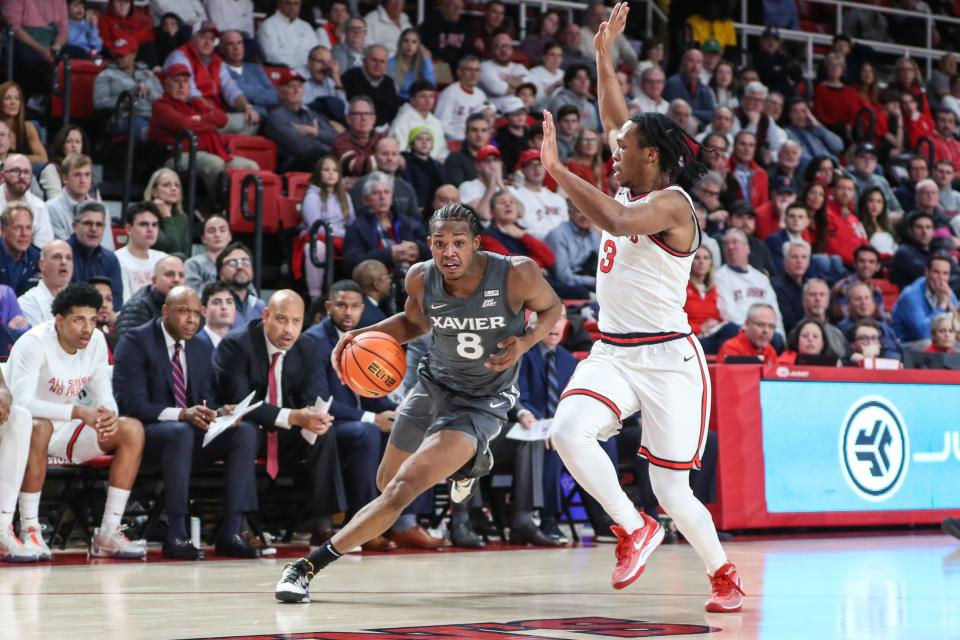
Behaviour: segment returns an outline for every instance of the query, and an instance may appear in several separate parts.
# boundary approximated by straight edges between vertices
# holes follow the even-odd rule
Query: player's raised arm
[[[513,336],[497,345],[503,350],[490,356],[485,366],[495,371],[503,371],[517,362],[523,354],[542,340],[556,323],[562,312],[562,302],[555,292],[546,281],[541,270],[531,259],[523,257],[513,257],[511,269],[508,279],[508,291],[511,307],[518,309],[524,308],[537,313],[538,319],[536,326],[528,326],[523,336]]]
[[[594,39],[596,55],[598,98],[601,123],[607,140],[612,150],[616,149],[616,137],[620,128],[629,118],[629,112],[614,69],[611,52],[615,45],[616,40],[624,31],[629,8],[627,1],[615,4],[611,12],[609,19],[601,23]]]

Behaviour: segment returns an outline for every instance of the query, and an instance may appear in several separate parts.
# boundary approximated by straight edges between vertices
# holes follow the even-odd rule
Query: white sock
[[[705,565],[709,575],[713,574],[728,561],[718,538],[712,517],[707,509],[694,495],[689,485],[689,471],[672,470],[652,465],[648,466],[652,488],[660,504],[673,519],[679,531],[695,550]]]
[[[20,521],[20,530],[24,531],[32,527],[38,529],[40,528],[38,515],[41,492],[32,493],[22,492],[19,495]]]
[[[617,470],[598,442],[597,436],[601,429],[616,419],[609,408],[599,401],[588,396],[574,395],[566,398],[561,402],[555,415],[551,434],[551,438],[567,469],[584,490],[597,500],[610,517],[629,534],[644,526],[644,521],[629,498],[620,485]]]
[[[130,493],[130,491],[111,486],[108,489],[101,526],[101,532],[110,532],[116,529],[120,525]]]
[[[16,510],[18,495],[26,466],[32,427],[32,419],[27,411],[13,406],[6,422],[0,425],[0,532],[5,532],[11,524]]]

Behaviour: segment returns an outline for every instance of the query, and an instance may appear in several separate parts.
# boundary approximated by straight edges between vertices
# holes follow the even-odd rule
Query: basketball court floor
[[[350,555],[337,562],[313,581],[312,604],[280,605],[272,593],[285,558],[246,561],[160,562],[152,556],[148,562],[88,564],[81,557],[60,556],[53,566],[17,566],[0,563],[0,639],[86,639],[289,638],[397,640],[415,638],[470,638],[480,640],[694,637],[826,640],[836,638],[875,640],[904,639],[943,640],[960,638],[960,541],[940,534],[855,537],[800,537],[733,540],[725,546],[743,578],[748,596],[742,614],[706,614],[702,607],[709,588],[701,565],[688,545],[665,545],[654,553],[642,578],[622,593],[609,587],[613,544],[556,550],[548,549]]]

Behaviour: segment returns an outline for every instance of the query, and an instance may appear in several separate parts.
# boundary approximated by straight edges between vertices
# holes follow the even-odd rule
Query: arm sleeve
[[[71,419],[73,405],[40,400],[37,396],[37,390],[40,383],[39,374],[44,362],[45,356],[43,348],[38,338],[33,335],[20,337],[9,359],[7,382],[15,403],[29,411],[34,418],[42,418],[58,421],[67,421]]]

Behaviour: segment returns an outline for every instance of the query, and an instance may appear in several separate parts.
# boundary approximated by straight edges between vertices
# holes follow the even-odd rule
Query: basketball
[[[382,332],[370,331],[357,336],[344,350],[340,362],[341,375],[346,385],[360,396],[373,398],[385,396],[399,387],[406,372],[406,357],[402,347],[392,336]]]

